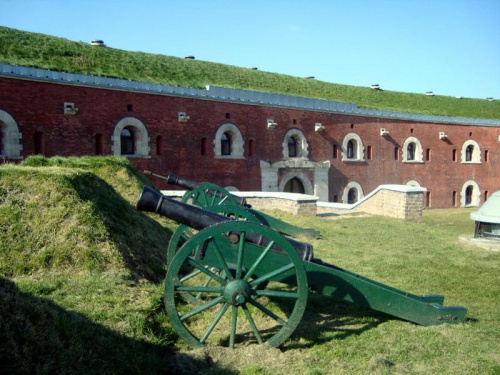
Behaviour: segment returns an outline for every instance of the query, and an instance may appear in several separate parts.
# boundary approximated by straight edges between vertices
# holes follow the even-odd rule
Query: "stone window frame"
[[[402,148],[402,162],[405,163],[424,163],[423,154],[423,149],[420,141],[415,137],[408,137],[405,141]],[[414,158],[412,159],[408,159],[408,148],[411,143],[415,144],[414,154]]]
[[[12,116],[7,112],[0,109],[0,132],[2,132],[1,142],[2,142],[0,149],[1,150],[0,157],[7,159],[23,159],[21,152],[23,149],[23,145],[21,144],[22,134],[19,130],[18,126],[16,122]]]
[[[460,195],[460,207],[477,207],[480,205],[481,197],[481,192],[478,184],[473,180],[468,180],[463,184]],[[466,191],[469,186],[473,186],[473,190],[470,204],[466,204]]]
[[[347,162],[365,162],[364,156],[364,152],[365,148],[363,142],[361,138],[358,134],[354,133],[349,133],[344,137],[342,145],[342,161]],[[352,158],[348,158],[348,145],[351,141],[355,143],[355,147],[354,154]]]
[[[357,190],[357,196],[358,198],[356,203],[360,201],[360,200],[364,198],[364,193],[362,188],[360,184],[354,181],[352,181],[348,183],[344,189],[342,197],[342,202],[347,205],[349,191],[353,188]]]
[[[463,145],[461,151],[461,163],[468,164],[481,164],[481,150],[479,144],[474,140],[467,140]],[[471,160],[469,161],[466,160],[466,154],[467,148],[468,146],[472,146],[473,148]]]
[[[237,126],[231,123],[225,123],[219,126],[215,134],[213,142],[214,146],[214,158],[225,159],[244,159],[244,142],[243,137],[241,132]],[[222,136],[224,133],[228,133],[231,142],[229,155],[222,155],[221,142]]]
[[[288,130],[283,139],[282,148],[282,154],[284,159],[298,159],[296,158],[304,159],[308,159],[308,143],[306,138],[304,134],[301,130],[296,128],[291,128],[293,129]],[[296,141],[296,156],[289,156],[289,143],[291,137]]]
[[[296,171],[288,171],[282,178],[278,188],[279,192],[284,192],[284,189],[287,183],[291,180],[295,178],[299,180],[302,184],[304,188],[304,194],[309,195],[314,195],[314,188],[311,182],[307,176],[304,172]]]
[[[146,127],[140,120],[134,117],[125,117],[116,124],[113,132],[112,141],[113,144],[112,149],[114,156],[121,156],[129,158],[150,158],[150,141]],[[128,155],[123,155],[121,152],[121,133],[123,129],[128,127],[132,129],[134,133],[134,154]]]

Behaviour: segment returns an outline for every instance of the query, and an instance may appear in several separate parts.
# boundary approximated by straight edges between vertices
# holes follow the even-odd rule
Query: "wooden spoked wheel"
[[[189,345],[194,347],[206,344],[225,345],[232,347],[237,343],[250,340],[260,343],[266,342],[272,346],[278,347],[291,335],[300,322],[306,306],[308,293],[307,275],[302,261],[293,247],[286,239],[270,228],[258,224],[240,221],[214,225],[201,231],[183,245],[173,258],[167,273],[165,285],[165,301],[167,313],[175,330]],[[196,304],[181,297],[183,292],[198,293],[200,303]],[[184,276],[184,269],[191,270],[190,274]],[[259,287],[268,282],[264,289]],[[221,271],[213,272],[212,267]],[[205,276],[210,276],[207,284]],[[258,240],[262,245],[254,244]]]
[[[238,205],[238,204],[230,193],[225,189],[217,185],[205,182],[195,189],[186,192],[182,198],[182,202],[191,204],[196,206],[203,207],[207,207],[225,205]]]

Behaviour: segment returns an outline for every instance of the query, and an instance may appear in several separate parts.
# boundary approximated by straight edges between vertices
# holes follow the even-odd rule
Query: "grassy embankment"
[[[425,95],[381,90],[376,92],[368,87],[374,82],[367,82],[367,87],[349,86],[273,73],[198,60],[187,60],[176,57],[92,46],[87,43],[71,41],[46,35],[21,31],[0,26],[0,62],[17,65],[43,68],[62,71],[128,79],[137,81],[172,85],[177,86],[203,88],[207,85],[235,88],[355,103],[361,107],[415,113],[478,118],[500,119],[500,100],[490,102],[483,99],[457,98],[438,95],[431,97]]]
[[[458,235],[472,233],[473,224],[468,217],[470,210],[426,210],[423,224],[414,224],[383,217],[349,218],[338,220],[294,216],[278,212],[271,213],[295,224],[320,229],[323,237],[313,241],[316,256],[326,261],[409,292],[425,294],[444,293],[446,305],[462,305],[468,307],[468,318],[463,324],[422,327],[311,294],[304,319],[290,340],[280,350],[252,344],[234,350],[212,347],[190,351],[171,328],[162,303],[162,282],[165,247],[175,223],[137,212],[133,206],[144,181],[126,160],[111,158],[30,158],[22,166],[6,165],[0,168],[0,371],[24,373],[143,373],[278,374],[385,373],[495,374],[500,372],[498,311],[500,307],[500,254],[459,244]],[[199,320],[205,325],[213,316],[201,314]]]

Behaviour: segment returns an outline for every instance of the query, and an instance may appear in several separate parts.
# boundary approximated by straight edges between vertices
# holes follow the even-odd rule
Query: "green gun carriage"
[[[167,314],[174,328],[182,339],[192,347],[210,344],[233,346],[243,342],[253,341],[277,347],[290,337],[299,324],[306,309],[308,294],[312,291],[339,301],[346,301],[425,326],[446,323],[459,323],[465,318],[466,309],[462,307],[443,307],[444,297],[437,295],[414,295],[369,279],[320,260],[314,257],[312,245],[285,236],[270,226],[257,221],[239,220],[192,205],[173,200],[145,186],[137,204],[137,209],[165,216],[192,230],[189,236],[170,240],[176,241],[168,258],[165,285],[165,302]]]

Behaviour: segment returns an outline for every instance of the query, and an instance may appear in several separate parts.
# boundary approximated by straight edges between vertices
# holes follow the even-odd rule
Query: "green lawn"
[[[101,373],[306,374],[430,374],[499,374],[500,311],[500,254],[460,243],[457,237],[473,233],[473,222],[469,219],[470,209],[438,210],[425,211],[422,225],[383,217],[355,217],[336,220],[318,217],[299,217],[276,211],[270,213],[292,223],[321,230],[322,238],[311,241],[317,258],[414,294],[444,294],[446,305],[463,305],[469,310],[466,320],[462,324],[424,327],[314,294],[310,295],[305,315],[298,328],[279,350],[266,345],[240,344],[234,349],[213,346],[192,350],[179,339],[166,317],[162,301],[164,252],[174,223],[135,211],[133,205],[144,180],[124,161],[105,158],[75,159],[40,159],[30,160],[23,166],[0,166],[0,324],[0,371],[7,373]]]
[[[137,81],[187,87],[203,88],[207,85],[212,85],[258,91],[355,103],[361,107],[412,113],[479,118],[500,119],[500,99],[491,102],[484,99],[457,98],[437,95],[430,98],[423,93],[405,93],[381,90],[375,91],[368,87],[374,82],[368,82],[366,87],[351,86],[284,75],[277,72],[267,72],[198,60],[187,60],[177,57],[120,50],[112,48],[95,47],[83,42],[76,42],[42,34],[26,32],[0,26],[0,63],[43,68],[54,70],[126,79]]]

